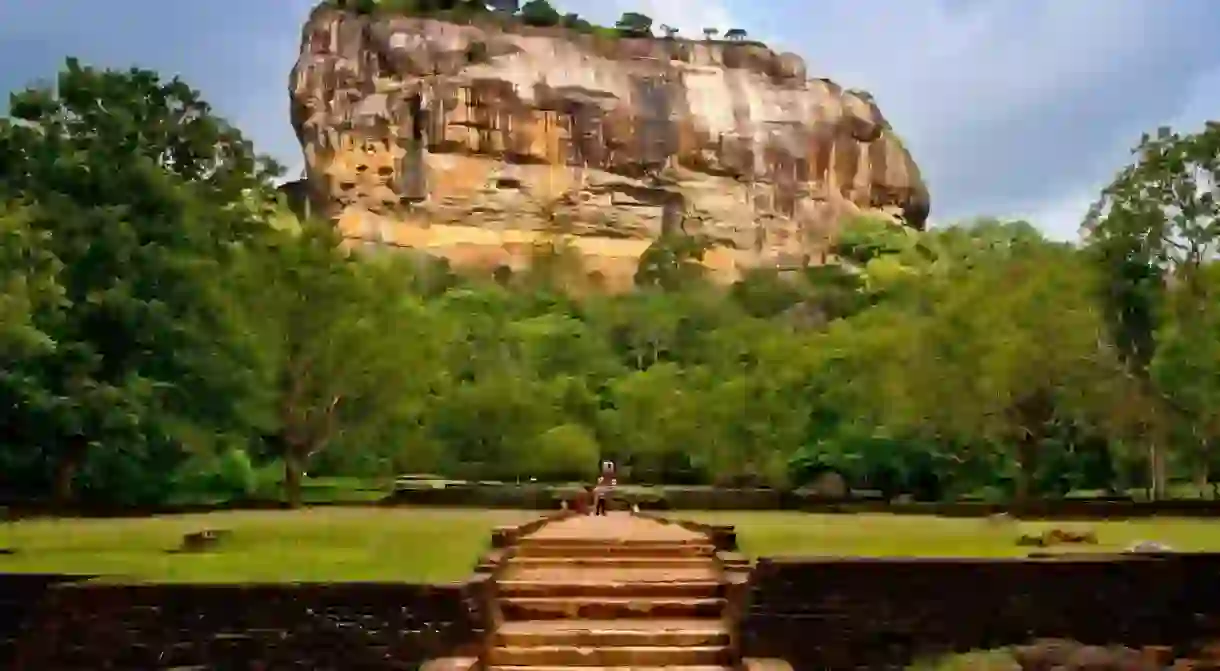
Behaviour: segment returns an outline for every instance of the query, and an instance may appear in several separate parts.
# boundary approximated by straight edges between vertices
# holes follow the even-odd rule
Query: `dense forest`
[[[1146,137],[1089,214],[1078,245],[1048,241],[1028,222],[982,220],[918,233],[876,219],[847,222],[834,250],[840,263],[794,272],[755,271],[729,288],[708,282],[699,261],[709,242],[673,235],[660,238],[640,260],[635,292],[609,296],[591,287],[561,227],[537,246],[531,271],[482,276],[454,271],[441,261],[402,251],[345,253],[327,222],[301,221],[288,213],[274,185],[279,170],[184,83],[141,70],[106,72],[69,61],[54,86],[16,92],[0,130],[0,486],[6,499],[150,504],[199,497],[248,497],[258,474],[273,470],[293,500],[304,477],[430,473],[453,478],[564,481],[588,476],[601,457],[619,460],[638,482],[796,487],[831,469],[856,486],[935,499],[971,495],[1003,500],[1144,487],[1163,497],[1172,483],[1205,484],[1220,465],[1213,448],[1220,433],[1220,274],[1214,259],[1220,219],[1215,193],[1220,163],[1220,127]]]

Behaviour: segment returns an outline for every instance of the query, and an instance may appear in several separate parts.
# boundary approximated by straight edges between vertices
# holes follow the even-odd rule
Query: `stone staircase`
[[[681,671],[719,671],[740,666],[729,620],[725,573],[709,539],[677,527],[618,513],[603,517],[578,516],[557,522],[519,540],[496,572],[496,627],[490,638],[483,663],[493,671],[559,671],[563,669],[617,668],[652,669],[677,667]]]

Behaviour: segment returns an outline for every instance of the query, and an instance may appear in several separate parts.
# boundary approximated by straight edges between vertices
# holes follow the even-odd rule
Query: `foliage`
[[[446,21],[465,22],[490,19],[501,23],[518,21],[526,26],[543,27],[561,26],[577,32],[605,37],[653,37],[651,17],[635,12],[625,12],[614,28],[603,27],[590,22],[577,14],[560,12],[549,0],[494,0],[488,3],[481,0],[325,0],[325,6],[364,15],[404,15],[432,17]],[[663,32],[666,39],[675,39],[678,29],[664,25]]]
[[[33,273],[5,303],[29,304],[30,292],[48,297],[32,324],[52,344],[23,358],[15,372],[0,379],[0,396],[8,413],[6,444],[27,468],[20,476],[69,499],[78,483],[88,492],[122,488],[126,462],[170,466],[187,444],[214,442],[246,431],[250,424],[242,402],[251,381],[245,374],[243,336],[229,319],[233,299],[211,281],[227,267],[233,247],[254,240],[267,228],[262,203],[276,168],[256,155],[238,132],[212,116],[198,94],[179,80],[164,82],[149,70],[98,71],[69,60],[54,90],[32,88],[12,96],[9,118],[0,123],[0,199],[21,204],[22,227],[5,242],[34,246],[29,252],[16,251],[44,273]],[[87,461],[103,444],[123,445],[123,460],[107,457],[91,467]],[[57,288],[48,288],[46,276],[52,267]]]
[[[649,17],[643,14],[636,12],[625,12],[616,23],[616,28],[621,31],[624,35],[632,37],[648,37],[652,36],[652,30],[653,20]]]
[[[0,129],[0,474],[7,497],[133,503],[280,496],[299,504],[318,478],[383,478],[421,471],[457,479],[559,482],[588,479],[602,457],[616,459],[633,482],[801,487],[832,470],[856,488],[927,499],[966,495],[989,498],[1061,496],[1078,487],[1115,491],[1142,484],[1151,463],[1169,479],[1214,482],[1220,423],[1220,274],[1213,252],[1216,212],[1206,189],[1220,149],[1213,130],[1146,140],[1139,161],[1104,192],[1083,246],[1048,242],[1028,223],[984,219],[919,233],[878,218],[844,221],[827,266],[747,272],[730,288],[706,278],[711,238],[667,230],[638,260],[635,291],[610,295],[595,290],[566,220],[554,214],[527,267],[493,282],[420,255],[349,251],[328,223],[291,219],[272,195],[274,168],[183,83],[140,70],[103,72],[69,61],[55,89],[18,92]],[[520,11],[574,23],[538,0]]]
[[[688,287],[702,279],[704,275],[704,267],[702,263],[707,251],[711,248],[711,240],[705,237],[677,232],[667,232],[658,237],[641,255],[634,280],[637,287],[670,291],[675,291]]]
[[[562,17],[556,9],[546,0],[530,0],[521,7],[521,16],[522,20],[526,25],[547,27],[558,25]]]
[[[1084,225],[1090,252],[1109,280],[1101,295],[1112,335],[1144,410],[1133,432],[1133,438],[1151,443],[1153,492],[1164,493],[1167,476],[1163,444],[1175,423],[1187,422],[1199,429],[1208,425],[1207,412],[1200,416],[1198,399],[1183,399],[1177,390],[1162,384],[1175,376],[1164,374],[1172,365],[1162,362],[1160,379],[1152,371],[1160,346],[1158,334],[1169,338],[1174,348],[1185,333],[1206,333],[1210,304],[1214,299],[1208,286],[1220,241],[1220,204],[1215,194],[1220,174],[1220,125],[1210,121],[1201,132],[1183,135],[1161,127],[1155,136],[1144,135],[1135,151],[1139,160],[1121,171],[1092,208]]]

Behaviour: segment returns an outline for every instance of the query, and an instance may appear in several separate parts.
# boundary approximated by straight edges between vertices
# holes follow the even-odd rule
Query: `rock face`
[[[720,278],[732,281],[744,268],[818,263],[842,218],[870,210],[922,228],[930,201],[916,165],[867,93],[845,90],[827,79],[807,79],[803,60],[751,43],[612,38],[497,23],[461,25],[419,17],[363,16],[319,6],[304,28],[300,56],[290,77],[292,120],[305,154],[308,196],[353,241],[424,249],[461,265],[519,268],[528,264],[534,243],[561,230],[584,256],[584,269],[613,285],[629,284],[638,257],[664,229],[706,234],[717,243],[705,260]]]

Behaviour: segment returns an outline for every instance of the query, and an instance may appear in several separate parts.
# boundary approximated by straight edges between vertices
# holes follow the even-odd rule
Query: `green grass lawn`
[[[1105,552],[1121,551],[1136,541],[1149,540],[1166,544],[1179,551],[1220,551],[1220,524],[1210,520],[1168,518],[1098,522],[1015,522],[997,523],[986,519],[876,514],[828,515],[787,512],[697,512],[675,511],[672,516],[704,522],[735,525],[742,552],[754,557],[788,555],[933,556],[1019,557],[1039,548],[1019,547],[1015,542],[1020,534],[1035,534],[1049,528],[1090,529],[1096,532],[1099,543],[1094,546],[1060,546],[1056,549],[1085,550]]]
[[[361,580],[424,582],[459,580],[469,575],[479,554],[487,548],[493,526],[529,521],[540,513],[530,511],[421,508],[354,508],[328,507],[291,511],[245,511],[130,519],[33,519],[0,524],[0,548],[15,548],[15,555],[0,555],[0,572],[41,572],[99,574],[123,582],[267,582]],[[206,529],[227,529],[233,533],[211,552],[194,554],[169,553],[180,545],[182,535]]]

